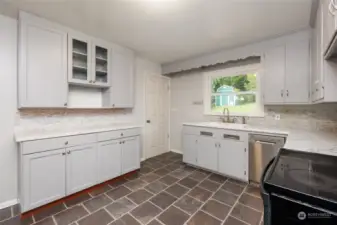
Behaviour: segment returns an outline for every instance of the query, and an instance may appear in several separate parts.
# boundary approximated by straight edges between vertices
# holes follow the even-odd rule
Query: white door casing
[[[145,120],[146,118],[145,127],[145,136],[144,138],[145,154],[144,158],[149,158],[169,151],[169,120],[170,98],[170,79],[166,77],[162,76],[149,76],[146,78],[145,89]]]

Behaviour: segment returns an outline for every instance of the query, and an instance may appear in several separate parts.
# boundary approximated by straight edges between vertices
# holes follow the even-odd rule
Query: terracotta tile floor
[[[20,220],[18,206],[15,206],[0,210],[0,225],[98,225],[146,225],[181,225],[262,225],[263,205],[258,188],[247,184],[183,164],[181,155],[170,152],[147,160],[141,163],[141,168],[139,172],[119,181],[107,184],[100,188],[81,195],[75,198],[42,210],[23,220]]]

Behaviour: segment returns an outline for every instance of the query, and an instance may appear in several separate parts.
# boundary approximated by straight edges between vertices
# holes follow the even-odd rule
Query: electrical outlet
[[[280,120],[280,114],[275,114],[274,117],[275,120]]]

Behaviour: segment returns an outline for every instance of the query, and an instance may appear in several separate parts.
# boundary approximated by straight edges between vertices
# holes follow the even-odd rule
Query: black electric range
[[[294,151],[293,150],[281,149],[275,159],[266,168],[261,181],[261,190],[265,207],[265,225],[319,225],[337,225],[337,156],[331,156],[313,153]]]

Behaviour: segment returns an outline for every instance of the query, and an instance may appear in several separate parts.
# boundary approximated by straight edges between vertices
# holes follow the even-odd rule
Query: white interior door
[[[145,141],[145,158],[149,158],[163,153],[169,151],[169,115],[170,93],[169,88],[170,82],[169,78],[161,76],[149,76],[146,80],[145,92],[146,110]]]

